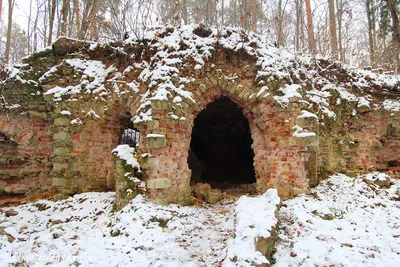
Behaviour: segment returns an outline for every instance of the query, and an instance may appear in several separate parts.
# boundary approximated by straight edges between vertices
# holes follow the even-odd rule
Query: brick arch
[[[256,103],[250,105],[238,97],[238,95],[224,90],[219,86],[211,86],[196,99],[196,105],[189,107],[186,117],[186,124],[190,136],[191,137],[194,121],[198,114],[217,99],[223,96],[227,97],[241,109],[243,114],[248,119],[252,139],[253,141],[251,147],[254,153],[254,168],[256,179],[257,190],[260,192],[264,191],[267,187],[266,179],[265,181],[267,166],[267,154],[263,152],[266,150],[265,139],[266,132],[263,133],[260,122],[254,118],[262,116],[259,110]],[[190,137],[189,139],[187,150],[189,152],[190,145]]]
[[[191,202],[191,190],[190,186],[191,172],[187,162],[190,146],[192,130],[195,117],[210,103],[222,96],[226,96],[236,103],[248,120],[253,141],[252,148],[254,152],[254,167],[258,192],[263,192],[269,188],[276,188],[281,198],[286,199],[300,193],[309,192],[310,179],[316,175],[316,151],[306,140],[292,136],[294,119],[299,115],[300,108],[294,108],[288,111],[276,105],[272,99],[268,97],[268,92],[261,90],[248,79],[230,75],[226,76],[218,70],[199,73],[195,83],[186,85],[194,96],[195,103],[182,103],[180,112],[186,116],[184,120],[171,119],[168,114],[171,110],[171,103],[166,101],[152,100],[153,121],[144,123],[143,128],[144,138],[139,147],[139,154],[151,155],[144,159],[139,157],[142,166],[143,178],[146,181],[149,195],[155,202],[162,203],[175,202],[183,204]],[[147,134],[161,134],[161,137],[153,138],[146,138]]]
[[[123,128],[129,119],[134,115],[138,105],[139,95],[136,101],[126,101],[122,103],[117,102],[110,106],[106,113],[101,116],[101,118],[89,117],[84,121],[83,125],[75,126],[70,129],[71,133],[72,159],[69,164],[69,169],[71,169],[70,175],[76,177],[85,177],[80,184],[64,186],[63,191],[68,190],[68,187],[80,187],[76,189],[72,188],[73,192],[79,192],[83,189],[96,191],[115,190],[115,163],[111,151],[119,144]]]

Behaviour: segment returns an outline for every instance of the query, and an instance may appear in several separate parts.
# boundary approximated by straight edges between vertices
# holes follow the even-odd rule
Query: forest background
[[[252,31],[261,34],[273,44],[295,53],[308,53],[340,60],[352,66],[373,68],[393,73],[400,71],[400,0],[224,0],[0,0],[0,68],[4,69],[7,64],[18,64],[22,57],[47,47],[60,36],[100,42],[122,41],[127,33],[136,35],[138,39],[142,38],[146,28],[162,25],[178,26],[183,24],[202,23],[220,28],[224,26],[241,28],[245,31]]]

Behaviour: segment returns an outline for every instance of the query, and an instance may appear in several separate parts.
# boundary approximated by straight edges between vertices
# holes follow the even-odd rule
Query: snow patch
[[[310,132],[306,131],[301,127],[297,125],[296,125],[291,129],[293,129],[296,131],[291,135],[298,138],[303,138],[315,136],[317,135],[313,132]]]
[[[70,111],[66,110],[62,110],[60,114],[62,115],[71,116],[72,115]]]
[[[262,253],[256,250],[256,241],[260,238],[269,238],[271,229],[277,225],[277,219],[275,216],[280,200],[276,189],[268,189],[264,194],[258,197],[252,197],[242,196],[237,200],[235,208],[235,219],[236,223],[235,228],[235,238],[228,241],[227,256],[223,266],[255,266],[263,264],[269,264],[269,262]]]
[[[129,146],[129,145],[124,144],[118,146],[114,149],[111,152],[116,154],[118,158],[125,160],[127,164],[131,165],[134,168],[136,168],[140,170],[140,166],[138,162],[136,156],[135,158],[136,153],[135,148]]]
[[[318,120],[318,116],[315,114],[305,110],[303,110],[299,113],[301,114],[296,118],[314,118]]]

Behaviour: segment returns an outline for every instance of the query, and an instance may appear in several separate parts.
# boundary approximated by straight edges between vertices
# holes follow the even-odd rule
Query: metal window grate
[[[140,139],[140,134],[137,130],[130,128],[126,128],[128,129],[124,129],[123,134],[122,132],[121,144],[126,144],[132,147],[135,147],[138,143]]]

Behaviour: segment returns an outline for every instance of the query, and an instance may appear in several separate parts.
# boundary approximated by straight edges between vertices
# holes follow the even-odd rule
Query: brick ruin
[[[269,46],[276,54],[273,63],[260,60],[263,51],[253,37],[229,29],[217,36],[214,30],[201,27],[191,29],[193,36],[184,37],[184,29],[164,28],[154,31],[152,39],[102,45],[64,38],[59,39],[49,48],[27,57],[1,87],[2,105],[0,111],[0,195],[2,203],[21,200],[33,196],[42,195],[60,198],[79,192],[117,190],[117,206],[123,206],[138,190],[138,181],[146,182],[146,192],[155,202],[189,204],[193,200],[191,183],[200,182],[229,185],[234,182],[252,184],[255,192],[263,192],[270,188],[277,188],[281,198],[286,199],[307,192],[322,179],[335,172],[341,172],[351,175],[378,170],[387,171],[396,177],[400,164],[400,127],[399,80],[385,83],[385,76],[362,71],[356,72],[345,69],[340,63],[322,59],[283,58],[283,51]],[[120,144],[122,132],[128,127],[135,127],[141,136],[135,157],[140,164],[140,171],[111,152]],[[196,55],[180,56],[176,51],[200,51],[204,62],[196,60]],[[229,39],[236,34],[242,38],[242,48],[229,46]],[[182,40],[173,46],[166,39],[178,31]],[[207,51],[197,45],[202,40],[216,40]],[[155,70],[167,68],[168,76],[158,75]],[[168,53],[164,60],[159,60],[160,52]],[[92,71],[93,64],[103,72]],[[192,50],[190,39],[197,43]]]

